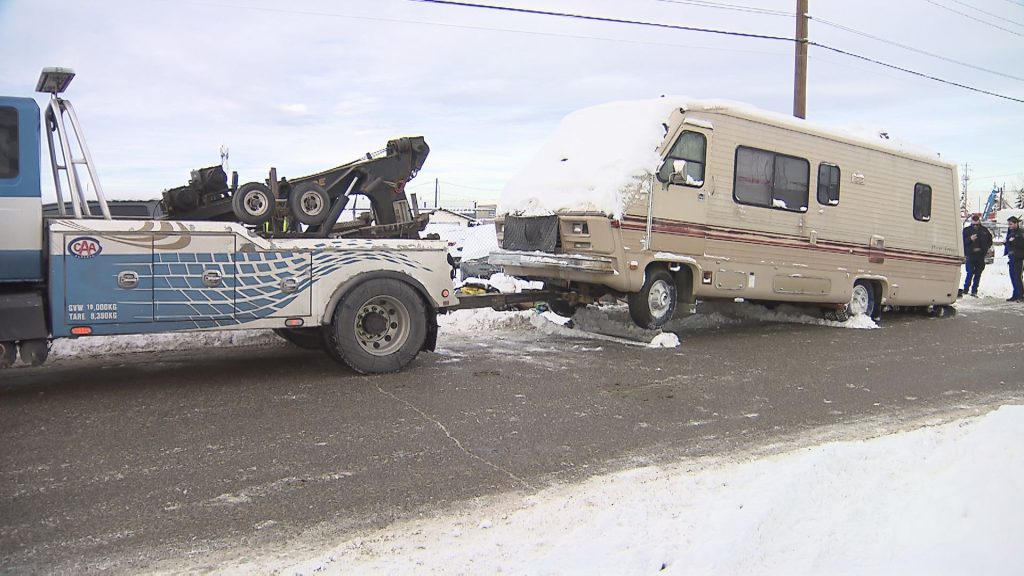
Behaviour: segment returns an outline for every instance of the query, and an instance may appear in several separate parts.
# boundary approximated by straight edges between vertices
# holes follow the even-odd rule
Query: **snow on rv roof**
[[[657,151],[665,136],[665,125],[674,110],[731,112],[752,119],[762,119],[772,123],[897,153],[913,155],[925,161],[937,162],[937,154],[891,138],[883,132],[860,129],[837,131],[801,119],[762,110],[743,103],[723,100],[698,100],[678,95],[651,99],[609,102],[572,112],[563,119],[554,134],[520,172],[508,182],[499,199],[498,213],[534,216],[550,214],[560,211],[592,211],[620,217],[627,197],[636,186],[636,179],[651,175],[661,161]],[[711,122],[693,119],[691,123],[710,128]]]
[[[520,172],[508,182],[499,200],[498,212],[531,215],[548,214],[562,210],[603,212],[612,215],[621,215],[623,189],[638,176],[642,176],[655,168],[659,161],[657,150],[665,135],[664,125],[674,108],[684,107],[690,100],[677,98],[659,98],[655,99],[612,102],[578,110],[565,117],[554,134]]]

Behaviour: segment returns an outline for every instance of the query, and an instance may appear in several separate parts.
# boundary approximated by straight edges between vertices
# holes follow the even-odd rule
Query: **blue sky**
[[[145,198],[186,182],[190,169],[219,163],[221,145],[230,149],[230,166],[243,181],[263,179],[270,165],[286,176],[299,176],[351,160],[397,136],[423,134],[432,152],[411,190],[433,201],[434,179],[440,180],[442,203],[491,202],[571,110],[603,102],[671,94],[742,101],[776,112],[792,112],[792,43],[392,0],[355,1],[127,0],[0,0],[0,94],[29,96],[42,66],[72,67],[78,74],[68,93],[82,121],[108,198]],[[938,83],[811,46],[809,62],[808,119],[831,126],[884,131],[970,167],[972,209],[995,183],[1024,187],[1024,104]],[[810,0],[811,40],[963,84],[1024,100],[1024,76],[1024,2],[1013,0],[921,0],[849,2]],[[796,0],[696,3],[678,0],[490,0],[483,3],[786,37],[794,34],[794,18],[764,11],[794,12]],[[893,45],[878,38],[941,56],[944,60]],[[1001,75],[949,62],[957,60]]]

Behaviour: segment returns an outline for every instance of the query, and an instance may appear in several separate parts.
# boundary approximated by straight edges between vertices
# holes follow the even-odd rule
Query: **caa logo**
[[[67,246],[68,252],[77,257],[82,259],[86,259],[94,257],[98,255],[102,252],[102,248],[97,239],[89,237],[79,237],[70,241]]]

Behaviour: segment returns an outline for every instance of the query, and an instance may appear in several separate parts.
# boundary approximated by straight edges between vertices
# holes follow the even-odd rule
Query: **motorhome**
[[[877,135],[873,138],[845,133],[736,103],[664,98],[648,101],[622,102],[585,109],[567,117],[552,140],[507,187],[496,223],[501,249],[490,257],[509,274],[545,282],[547,287],[564,290],[563,311],[608,294],[627,299],[632,319],[641,327],[659,328],[677,313],[694,311],[697,300],[722,299],[812,305],[836,321],[863,313],[877,318],[883,306],[943,308],[956,301],[962,258],[956,164]]]

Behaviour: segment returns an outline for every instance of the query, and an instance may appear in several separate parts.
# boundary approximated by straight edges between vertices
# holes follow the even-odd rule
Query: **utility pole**
[[[796,21],[794,91],[793,115],[802,119],[806,117],[807,56],[808,38],[808,0],[797,0]]]
[[[439,206],[439,178],[435,178],[435,208],[436,210]]]
[[[970,180],[970,172],[969,163],[964,163],[963,170],[961,177],[962,188],[961,197],[961,215],[963,219],[967,218],[968,209],[967,190],[968,184]]]

